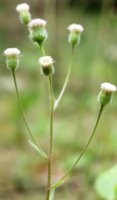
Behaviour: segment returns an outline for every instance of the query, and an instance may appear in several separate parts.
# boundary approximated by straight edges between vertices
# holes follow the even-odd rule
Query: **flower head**
[[[110,83],[105,82],[101,84],[101,90],[108,93],[112,93],[116,91],[117,90],[116,86]]]
[[[76,23],[69,25],[67,29],[71,32],[80,33],[84,31],[84,29],[82,25],[78,24],[74,24]]]
[[[27,25],[30,21],[31,19],[31,15],[29,11],[30,7],[27,3],[23,3],[18,5],[17,4],[16,11],[18,11],[19,12],[21,24],[22,23]]]
[[[36,27],[41,28],[42,27],[46,27],[47,23],[47,21],[39,18],[31,20],[28,26],[29,26],[29,29],[32,29]]]
[[[52,57],[48,56],[44,56],[40,58],[39,59],[39,63],[41,67],[41,71],[44,75],[49,76],[53,74],[54,72],[54,68],[53,64],[54,62]]]
[[[69,35],[68,39],[69,43],[71,43],[73,47],[76,45],[78,45],[80,42],[81,33],[83,32],[84,28],[83,29],[82,25],[78,24],[72,24],[67,27],[67,28],[69,31],[70,32]]]
[[[9,56],[19,56],[20,54],[20,50],[16,48],[7,48],[4,52],[5,56],[11,57]]]
[[[21,54],[19,49],[15,48],[7,48],[4,52],[5,57],[6,55],[6,63],[8,68],[11,69],[16,69],[18,67],[19,63],[19,58],[20,54]]]
[[[29,11],[30,7],[27,3],[24,3],[17,5],[16,10],[20,13],[25,11]]]
[[[103,84],[102,82],[100,89],[101,87],[101,90],[99,94],[98,99],[101,105],[103,106],[111,102],[112,96],[115,91],[116,93],[117,87],[116,86],[110,83],[104,82]]]
[[[47,36],[48,36],[46,28],[47,23],[48,22],[42,19],[34,19],[32,20],[31,20],[28,26],[29,28],[29,33],[30,33],[29,37],[30,37],[32,41],[37,42],[40,47],[44,41],[45,39],[46,41]]]
[[[53,57],[48,56],[44,56],[40,58],[39,59],[39,63],[44,67],[49,66],[47,65],[52,65],[54,62],[52,58]]]

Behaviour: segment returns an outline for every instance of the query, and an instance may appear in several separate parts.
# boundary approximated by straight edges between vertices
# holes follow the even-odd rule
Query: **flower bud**
[[[33,41],[38,43],[39,45],[40,46],[41,46],[43,42],[47,37],[47,32],[46,28],[47,22],[45,20],[41,19],[34,19],[30,21],[29,26],[30,37],[32,40]]]
[[[14,70],[14,69],[18,68],[19,64],[19,62],[20,50],[16,48],[9,48],[4,51],[4,55],[6,56],[6,60],[7,68],[10,69]]]
[[[111,102],[112,97],[113,93],[117,90],[116,86],[110,83],[107,83],[105,82],[101,84],[101,90],[98,97],[98,100],[102,106],[106,106],[105,105]]]
[[[16,10],[19,12],[21,24],[22,23],[27,25],[30,21],[31,19],[31,15],[29,11],[30,7],[27,3],[24,3],[17,5]]]
[[[53,63],[54,63],[53,59],[49,56],[44,56],[40,58],[39,59],[39,63],[41,67],[41,73],[46,76],[49,76],[54,74],[54,68]]]
[[[73,47],[76,45],[78,45],[80,42],[81,33],[82,33],[84,29],[83,28],[81,25],[77,24],[73,24],[69,25],[67,29],[68,29],[70,33],[69,34],[68,40],[70,44],[71,43]]]

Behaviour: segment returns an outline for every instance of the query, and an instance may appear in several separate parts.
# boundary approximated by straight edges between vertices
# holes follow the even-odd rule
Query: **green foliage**
[[[110,169],[101,173],[97,178],[95,182],[95,188],[100,197],[101,197],[107,200],[116,200],[117,198],[117,165],[114,166]]]

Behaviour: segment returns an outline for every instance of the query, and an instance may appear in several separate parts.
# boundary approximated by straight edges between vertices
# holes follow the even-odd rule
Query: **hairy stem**
[[[28,125],[27,119],[26,119],[23,108],[20,97],[19,93],[16,79],[15,71],[13,68],[12,72],[14,83],[17,97],[20,108],[24,122],[28,131],[29,134],[31,138],[33,143],[40,149],[41,149],[37,143],[34,137],[33,136],[33,135]],[[39,154],[43,157],[41,158],[44,158],[41,154]],[[46,157],[45,159],[47,159]]]
[[[66,76],[63,86],[59,95],[56,101],[55,102],[54,109],[56,109],[57,108],[60,101],[63,95],[68,84],[69,79],[72,65],[72,60],[74,47],[72,47],[70,58],[69,65]]]
[[[49,80],[49,87],[50,103],[50,139],[49,146],[50,144],[49,148],[48,163],[48,176],[47,189],[46,196],[46,200],[49,200],[50,194],[51,181],[52,167],[52,158],[53,142],[53,127],[54,111],[54,100],[53,89],[52,82],[52,78],[50,75]]]
[[[58,184],[59,186],[59,183],[63,182],[63,181],[69,174],[77,164],[83,156],[92,140],[92,139],[94,135],[100,119],[104,106],[101,106],[99,111],[95,125],[91,135],[87,143],[78,157],[73,164],[64,175],[63,177],[54,184],[52,185],[51,189],[57,186]]]

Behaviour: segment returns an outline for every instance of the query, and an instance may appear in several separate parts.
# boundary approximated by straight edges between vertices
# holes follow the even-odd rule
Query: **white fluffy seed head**
[[[4,52],[5,55],[8,56],[19,56],[21,52],[20,51],[19,49],[15,48],[7,48]]]
[[[54,62],[52,57],[48,56],[44,56],[40,58],[39,59],[39,64],[44,67],[48,66],[53,65]]]
[[[39,18],[35,19],[34,19],[30,21],[29,25],[28,25],[30,29],[34,28],[35,27],[45,27],[47,25],[47,21]]]
[[[84,29],[82,25],[78,24],[74,24],[76,23],[70,25],[66,28],[71,32],[75,32],[80,33],[84,31]]]
[[[20,13],[25,11],[29,11],[30,7],[27,3],[24,3],[17,5],[16,10]]]
[[[110,83],[105,82],[101,84],[101,90],[108,93],[112,93],[116,91],[117,89],[117,87],[114,85]]]

